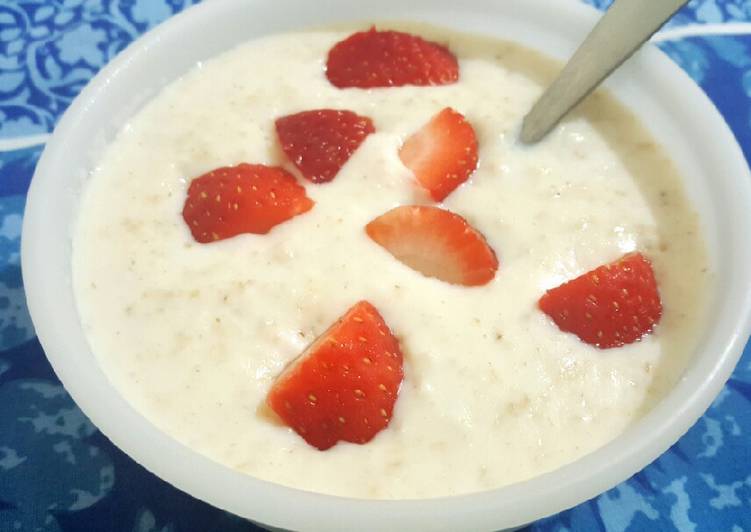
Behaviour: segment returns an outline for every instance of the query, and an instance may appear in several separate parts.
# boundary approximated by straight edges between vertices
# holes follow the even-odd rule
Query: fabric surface
[[[0,531],[125,531],[129,532],[232,531],[258,530],[256,526],[186,495],[141,468],[104,438],[73,403],[52,371],[37,340],[25,304],[19,257],[20,234],[26,190],[48,134],[77,93],[104,64],[145,31],[196,1],[189,0],[0,0]],[[530,531],[596,530],[610,532],[660,530],[737,532],[751,529],[751,353],[748,347],[734,374],[712,407],[676,445],[645,469],[613,489],[577,507],[529,526]],[[748,159],[751,149],[751,0],[692,0],[656,38],[660,47],[706,91],[732,128]],[[602,9],[610,2],[596,0],[589,2]]]

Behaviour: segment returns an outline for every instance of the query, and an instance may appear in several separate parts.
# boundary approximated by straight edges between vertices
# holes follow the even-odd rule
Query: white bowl
[[[576,462],[529,481],[482,493],[431,500],[368,501],[313,494],[269,483],[235,472],[198,454],[156,429],[128,404],[103,374],[81,328],[71,285],[71,231],[83,183],[104,145],[134,111],[166,84],[199,62],[254,36],[349,20],[414,19],[519,42],[564,60],[596,21],[596,11],[573,0],[428,0],[361,2],[342,0],[213,0],[194,7],[144,36],[108,65],[86,88],[62,118],[39,163],[28,195],[22,241],[23,272],[29,308],[40,340],[58,376],[77,403],[106,436],[146,468],[185,491],[216,506],[272,527],[311,530],[491,530],[522,525],[587,500],[637,472],[675,442],[702,414],[728,378],[749,335],[751,303],[751,209],[751,181],[744,159],[731,133],[711,103],[683,72],[651,45],[631,61],[608,83],[618,97],[636,112],[679,165],[689,193],[700,214],[717,280],[708,316],[709,323],[692,362],[674,389],[655,409],[611,443]]]

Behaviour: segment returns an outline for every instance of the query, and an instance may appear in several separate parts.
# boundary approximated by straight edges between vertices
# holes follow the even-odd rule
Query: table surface
[[[44,356],[27,312],[21,276],[19,250],[25,195],[37,160],[55,123],[86,82],[110,59],[142,33],[198,0],[0,0],[0,530],[169,532],[188,531],[252,531],[258,527],[193,498],[150,474],[117,449],[88,421],[63,389]],[[568,511],[530,525],[529,531],[597,530],[619,532],[627,530],[738,531],[751,530],[751,352],[749,346],[732,377],[710,409],[680,441],[648,467],[611,490]],[[712,99],[733,130],[748,160],[751,141],[751,0],[692,0],[655,39],[662,50],[690,74]],[[610,0],[589,0],[596,8],[605,8]]]

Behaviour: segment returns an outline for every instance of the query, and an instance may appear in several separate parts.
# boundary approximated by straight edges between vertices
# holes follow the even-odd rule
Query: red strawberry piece
[[[399,154],[402,161],[414,174],[419,183],[426,189],[434,200],[441,201],[460,185],[467,180],[477,167],[478,155],[478,145],[474,129],[463,115],[450,108],[445,108],[431,119],[425,126],[408,138],[402,147]]]
[[[451,84],[457,81],[459,76],[459,68],[456,58],[446,47],[410,34],[394,31],[378,31],[373,27],[368,31],[358,32],[339,42],[329,51],[326,72],[327,77],[334,86],[341,88],[351,87],[366,88],[412,85],[422,86]]]
[[[629,253],[619,260],[595,269],[546,292],[539,301],[539,308],[551,317],[561,330],[575,334],[583,341],[603,349],[617,347],[637,341],[652,331],[661,318],[662,307],[651,263],[639,253]]]
[[[370,118],[358,115],[351,111],[323,109],[307,111],[283,117],[276,120],[276,129],[283,151],[307,179],[315,183],[330,182],[367,136],[375,131],[374,127]]]
[[[312,208],[315,203],[306,196],[305,189],[297,183],[294,177],[282,168],[244,163],[234,167],[224,167],[216,169],[192,180],[183,209],[183,217],[197,243],[206,243],[232,237],[242,233],[264,234],[277,225]]]
[[[371,221],[366,227],[367,234],[396,258],[408,266],[427,276],[436,278],[449,283],[468,286],[483,285],[492,280],[498,268],[498,261],[494,252],[489,246],[482,234],[468,224],[464,218],[452,212],[432,206],[413,206],[397,207]]]
[[[326,450],[341,440],[364,445],[389,424],[403,377],[403,357],[398,343],[376,308],[367,301],[360,301],[351,308],[305,350],[277,379],[267,397],[267,403],[276,414],[308,443],[320,450]]]

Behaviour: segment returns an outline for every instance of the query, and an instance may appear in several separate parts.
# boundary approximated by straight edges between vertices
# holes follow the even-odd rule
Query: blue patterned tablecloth
[[[87,81],[110,59],[140,34],[198,0],[0,0],[0,531],[119,531],[136,532],[221,531],[225,532],[258,530],[251,524],[190,497],[145,471],[104,438],[70,399],[52,371],[37,340],[26,308],[20,268],[19,247],[25,194],[43,145],[58,119]],[[575,508],[529,526],[530,531],[596,530],[612,532],[654,530],[751,532],[751,347],[747,349],[733,376],[711,408],[679,442],[647,468],[619,486]],[[739,139],[747,159],[751,153],[751,0],[692,0],[657,37],[659,44],[711,97]],[[589,0],[600,9],[610,0]]]

